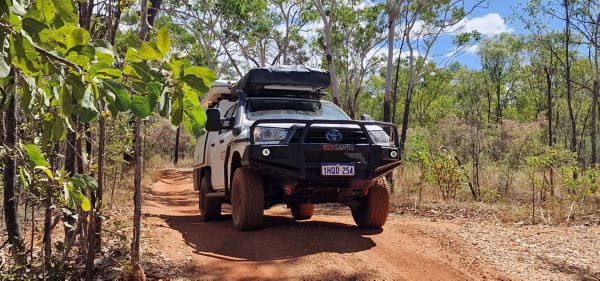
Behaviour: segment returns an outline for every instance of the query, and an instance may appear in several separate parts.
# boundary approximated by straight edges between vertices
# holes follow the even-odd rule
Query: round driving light
[[[270,151],[270,150],[265,148],[265,149],[262,150],[262,155],[265,156],[269,156],[271,152]]]
[[[396,150],[392,150],[391,152],[390,150],[389,156],[392,158],[397,158],[398,156],[398,152]]]

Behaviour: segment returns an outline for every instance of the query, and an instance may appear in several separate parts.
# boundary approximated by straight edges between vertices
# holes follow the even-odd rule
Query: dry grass
[[[544,200],[540,200],[540,193],[536,190],[535,214],[532,207],[532,192],[527,175],[521,172],[511,173],[507,194],[504,190],[506,183],[505,176],[502,175],[503,171],[495,167],[483,167],[482,174],[486,176],[481,178],[481,201],[474,200],[468,187],[464,186],[457,193],[455,198],[450,200],[443,200],[440,190],[434,183],[428,183],[422,180],[419,168],[412,165],[405,165],[394,172],[395,184],[394,192],[391,197],[391,203],[395,212],[448,219],[459,218],[479,219],[487,221],[507,222],[524,224],[539,223],[551,225],[559,224],[600,225],[600,211],[597,207],[600,203],[600,194],[591,195],[580,201],[575,201],[570,197],[563,194],[567,193],[558,186],[554,197],[549,196]]]

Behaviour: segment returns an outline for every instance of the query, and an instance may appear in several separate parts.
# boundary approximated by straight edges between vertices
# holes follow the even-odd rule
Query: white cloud
[[[490,13],[480,17],[476,17],[462,20],[452,28],[448,31],[453,34],[476,31],[480,32],[483,36],[490,35],[496,35],[507,32],[509,33],[513,32],[513,29],[507,26],[506,22],[502,16],[496,13]]]

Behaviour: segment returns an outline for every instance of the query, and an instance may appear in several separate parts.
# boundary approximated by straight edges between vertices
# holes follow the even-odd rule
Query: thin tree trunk
[[[395,38],[396,15],[390,13],[388,16],[389,17],[388,26],[388,52],[386,74],[384,99],[383,110],[383,122],[390,122],[392,117],[391,112],[392,81],[393,65],[394,58],[393,57],[393,52],[394,48]]]
[[[178,126],[176,131],[175,142],[174,161],[174,165],[177,165],[179,160],[179,154],[180,138],[180,134],[181,126]]]
[[[570,125],[571,143],[570,145],[571,151],[576,152],[577,150],[577,130],[573,107],[572,102],[572,92],[571,71],[570,50],[569,52],[571,36],[570,23],[570,0],[564,0],[563,4],[565,11],[565,61],[566,65],[565,69],[566,73],[566,77],[567,101]]]
[[[76,175],[76,165],[77,153],[76,149],[77,137],[77,132],[69,130],[67,133],[66,142],[66,148],[64,164],[64,168],[67,174],[71,176]],[[71,238],[74,234],[74,226],[76,222],[75,218],[73,217],[74,213],[63,212],[63,219],[65,223],[63,224],[64,230],[64,238],[63,243],[67,244],[68,242],[72,240]],[[72,120],[78,125],[78,116],[73,113]],[[71,212],[75,212],[77,210],[70,210]]]
[[[23,254],[24,247],[22,238],[20,232],[15,195],[16,184],[15,180],[16,172],[16,161],[8,152],[3,158],[3,186],[4,190],[3,195],[4,217],[5,224],[8,237],[8,241],[11,245],[11,250],[17,264],[22,264],[25,262]],[[3,130],[2,139],[2,144],[12,149],[16,147],[18,135],[17,132],[17,114],[15,90],[16,90],[14,78],[9,81],[7,89],[8,94],[2,89],[2,95],[8,95],[8,107],[3,115],[2,126]],[[10,74],[14,74],[13,70]]]
[[[139,266],[140,257],[139,248],[140,244],[141,208],[141,181],[142,173],[141,140],[141,130],[142,122],[140,118],[136,117],[135,119],[134,132],[134,160],[135,164],[134,181],[134,224],[132,246],[132,263],[135,268]]]
[[[553,139],[552,114],[553,105],[552,102],[552,77],[550,71],[547,67],[545,67],[546,81],[547,86],[546,91],[546,95],[548,107],[547,111],[548,133],[548,144],[549,146],[553,146]]]
[[[501,106],[502,108],[501,101],[501,85],[499,81],[496,84],[496,97],[497,101],[496,110],[496,123],[499,123],[501,118]]]
[[[134,277],[135,280],[145,280],[145,276],[140,263],[140,249],[141,227],[141,210],[142,200],[141,191],[142,169],[142,121],[139,117],[135,117],[134,124],[134,134],[133,138],[134,144],[134,161],[135,165],[134,176],[134,213],[133,236],[131,250],[131,259]],[[148,13],[148,0],[142,0],[140,4],[141,8],[140,16],[141,20],[141,26],[139,36],[141,40],[146,40],[149,32],[149,25],[153,24],[147,21]]]
[[[333,8],[336,0],[331,0],[331,4],[330,8],[329,15],[327,15],[327,11],[324,10],[321,0],[314,0],[315,5],[322,19],[324,26],[325,44],[324,49],[330,75],[332,94],[332,102],[338,106],[340,105],[339,88],[338,81],[335,68],[335,64],[333,56],[332,47],[332,40],[331,36],[333,20],[334,17],[333,12]]]
[[[599,81],[596,79],[593,83],[592,103],[591,108],[591,133],[590,131],[591,137],[591,165],[597,164],[597,111],[599,91]],[[598,75],[596,72],[595,76],[598,77]]]
[[[407,44],[409,48],[409,78],[406,97],[405,98],[405,105],[403,115],[402,126],[400,140],[400,145],[401,155],[404,155],[404,149],[407,136],[408,124],[409,126],[410,108],[414,88],[415,80],[415,69],[414,51],[410,40],[407,40]]]

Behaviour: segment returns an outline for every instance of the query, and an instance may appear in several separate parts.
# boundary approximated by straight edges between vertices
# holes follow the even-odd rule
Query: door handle
[[[224,143],[224,139],[222,139],[218,141],[220,142],[218,143],[222,143],[220,144]]]

